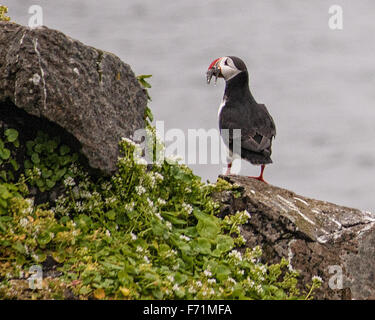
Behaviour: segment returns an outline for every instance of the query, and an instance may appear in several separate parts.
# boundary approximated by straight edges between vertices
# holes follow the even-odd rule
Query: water
[[[266,168],[265,177],[272,184],[290,189],[300,194],[366,210],[374,210],[375,136],[374,118],[375,44],[373,37],[375,30],[373,15],[375,4],[372,0],[353,1],[345,0],[335,1],[344,8],[344,31],[333,31],[328,28],[328,8],[334,3],[324,0],[309,1],[291,0],[243,1],[230,1],[114,0],[101,1],[93,0],[38,0],[3,0],[3,4],[8,6],[13,21],[26,25],[29,17],[28,9],[31,4],[40,4],[44,11],[44,24],[51,28],[57,29],[82,42],[114,53],[131,65],[136,74],[152,74],[151,105],[156,120],[165,120],[165,129],[217,128],[217,110],[223,94],[224,84],[219,79],[217,87],[205,84],[205,71],[212,60],[220,56],[237,55],[245,61],[249,70],[251,90],[257,101],[266,104],[276,123],[277,135],[273,149],[273,164]],[[215,181],[222,167],[218,165],[191,166],[204,180]],[[259,168],[243,162],[241,175],[257,175]]]

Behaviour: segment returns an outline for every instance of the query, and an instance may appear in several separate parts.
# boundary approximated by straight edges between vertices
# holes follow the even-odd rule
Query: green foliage
[[[18,137],[19,135],[17,130],[11,128],[4,130],[2,137],[0,137],[0,215],[6,213],[8,209],[10,199],[17,197],[21,197],[21,193],[25,190],[26,186],[21,178],[20,182],[16,184],[11,182],[14,182],[16,173],[20,167],[17,162],[15,157],[16,151],[19,147],[19,142]],[[0,223],[0,229],[1,227],[1,221]]]
[[[39,131],[35,139],[26,142],[27,154],[28,158],[24,162],[25,172],[30,184],[33,186],[37,186],[41,192],[51,189],[58,183],[69,177],[73,176],[73,173],[70,168],[71,165],[78,160],[78,154],[74,153],[72,154],[69,147],[61,143],[58,137],[51,138],[46,134],[41,131]]]
[[[0,5],[0,21],[10,21],[10,17],[6,16],[7,12],[8,12],[8,8],[6,6]]]
[[[16,172],[18,169],[18,167],[14,159],[11,158],[11,150],[19,147],[18,132],[14,129],[6,129],[4,132],[4,139],[0,139],[0,166],[3,167],[8,163],[11,164]],[[7,178],[3,176],[3,180],[7,181]]]
[[[288,263],[285,259],[278,264],[268,266],[258,262],[262,252],[259,247],[251,249],[237,249],[244,241],[239,232],[239,226],[247,221],[250,216],[246,211],[221,219],[216,216],[220,205],[212,200],[211,193],[223,190],[232,190],[232,186],[222,180],[215,184],[205,184],[187,167],[170,158],[148,169],[147,165],[133,156],[140,147],[126,138],[119,143],[123,153],[118,163],[118,173],[109,178],[103,178],[95,181],[75,163],[73,158],[63,161],[71,150],[40,132],[35,140],[27,142],[28,170],[40,170],[39,177],[47,188],[46,179],[53,177],[62,168],[70,167],[58,178],[64,179],[66,194],[57,200],[54,207],[36,207],[31,199],[24,198],[19,190],[26,183],[33,185],[38,183],[36,178],[21,179],[18,186],[2,184],[0,190],[0,198],[6,201],[5,209],[0,212],[0,246],[2,250],[0,264],[0,296],[7,298],[19,298],[28,291],[15,289],[14,279],[21,273],[27,273],[29,266],[42,263],[49,255],[62,265],[58,269],[62,274],[59,278],[46,280],[44,289],[33,294],[35,298],[64,298],[63,288],[68,288],[81,299],[92,297],[99,299],[109,298],[122,299],[295,299],[304,298],[297,288],[297,273],[288,270]],[[317,285],[313,283],[306,298],[310,298]],[[13,141],[15,135],[9,133],[6,137]],[[150,134],[154,134],[154,130],[150,128]]]
[[[146,92],[148,100],[152,101],[148,91],[151,87],[150,83],[145,79],[147,79],[152,77],[152,75],[140,75],[136,77],[141,85],[142,85]],[[151,109],[148,107],[146,107],[145,115],[145,119],[146,119],[148,126],[153,120],[153,115]]]

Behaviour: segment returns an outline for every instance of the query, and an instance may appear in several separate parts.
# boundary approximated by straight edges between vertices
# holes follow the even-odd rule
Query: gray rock
[[[333,204],[304,197],[287,190],[263,183],[251,178],[238,176],[220,176],[224,179],[239,186],[242,196],[228,198],[228,193],[214,195],[223,203],[222,210],[222,215],[230,214],[240,210],[246,210],[252,215],[248,222],[241,231],[246,240],[246,246],[251,247],[258,245],[262,246],[264,262],[271,263],[279,262],[283,256],[289,260],[292,268],[299,271],[304,283],[308,283],[313,276],[320,276],[324,281],[322,287],[316,292],[315,299],[375,299],[375,272],[373,268],[375,264],[375,214]]]
[[[145,127],[144,115],[147,103],[147,97],[144,89],[142,89],[129,65],[125,64],[115,55],[86,45],[65,35],[61,32],[44,27],[32,29],[9,22],[0,22],[0,102],[10,101],[19,108],[25,110],[28,114],[45,119],[60,126],[77,139],[81,145],[82,151],[91,167],[108,174],[115,171],[118,157],[118,143],[121,137],[131,137],[136,130]]]

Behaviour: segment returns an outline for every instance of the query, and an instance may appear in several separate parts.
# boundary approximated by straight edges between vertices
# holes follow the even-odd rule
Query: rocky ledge
[[[251,248],[259,244],[263,250],[263,260],[268,263],[277,263],[283,256],[289,260],[291,267],[299,272],[305,283],[309,282],[314,275],[322,278],[324,284],[315,294],[315,299],[375,299],[375,273],[372,267],[375,263],[375,214],[333,204],[328,202],[311,199],[277,187],[263,183],[251,178],[233,176],[220,176],[231,183],[238,185],[242,196],[236,196],[231,192],[225,192],[216,196],[223,204],[221,212],[222,216],[233,213],[239,210],[247,210],[251,215],[249,222],[240,230],[246,241],[246,246]]]

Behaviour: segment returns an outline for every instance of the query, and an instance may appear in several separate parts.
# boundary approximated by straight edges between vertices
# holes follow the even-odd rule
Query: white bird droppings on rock
[[[35,86],[39,85],[40,80],[41,78],[39,74],[37,73],[35,73],[31,79],[30,77],[30,81],[32,81]]]

